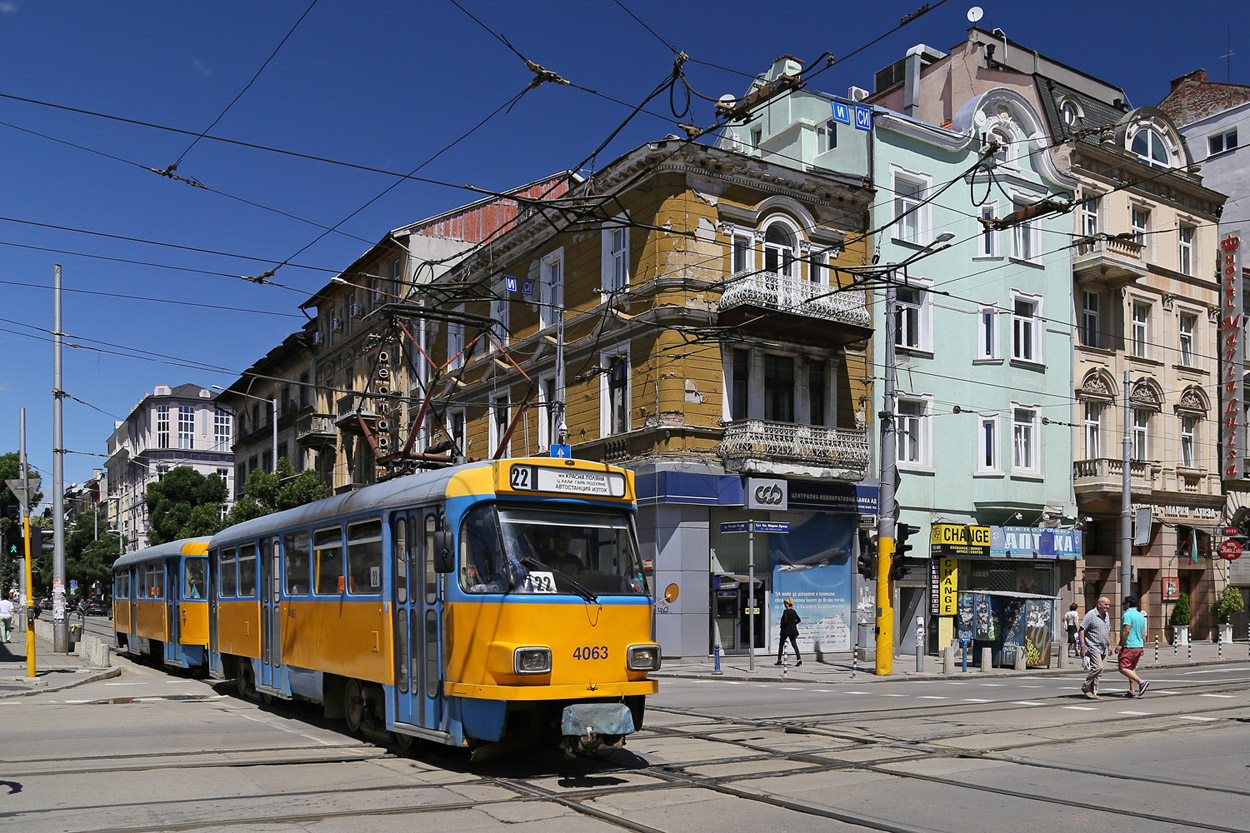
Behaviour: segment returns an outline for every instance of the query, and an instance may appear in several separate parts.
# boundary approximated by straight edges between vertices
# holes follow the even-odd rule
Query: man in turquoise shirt
[[[1137,608],[1138,601],[1135,597],[1130,596],[1123,599],[1124,611],[1121,618],[1122,623],[1120,644],[1117,648],[1119,672],[1129,680],[1129,689],[1125,697],[1141,697],[1150,683],[1142,680],[1136,672],[1136,668],[1144,650],[1146,634],[1146,618]]]

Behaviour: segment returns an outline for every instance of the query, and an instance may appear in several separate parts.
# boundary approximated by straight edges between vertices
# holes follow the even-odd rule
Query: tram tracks
[[[476,766],[457,753],[421,744],[410,757],[356,741],[324,747],[270,747],[251,749],[253,760],[202,762],[191,752],[175,753],[158,762],[140,755],[94,756],[89,764],[34,771],[52,760],[8,761],[8,768],[25,765],[25,771],[9,771],[26,778],[75,773],[85,775],[153,769],[193,770],[200,766],[381,765],[398,772],[392,762],[413,759],[428,768],[465,777],[453,786],[477,790],[497,788],[499,796],[470,798],[441,794],[448,784],[419,782],[343,789],[337,793],[352,806],[292,812],[291,806],[322,794],[289,790],[266,796],[271,812],[258,812],[243,796],[142,802],[136,809],[162,816],[178,805],[178,822],[99,825],[100,833],[147,833],[229,827],[242,830],[285,823],[295,826],[330,819],[384,816],[423,816],[478,810],[499,818],[515,803],[546,803],[633,833],[672,833],[675,829],[618,809],[629,794],[677,790],[705,791],[734,801],[863,829],[893,833],[921,833],[944,828],[911,823],[882,812],[864,812],[862,808],[835,806],[825,796],[810,800],[774,793],[773,779],[859,773],[886,780],[876,789],[902,791],[888,782],[920,784],[983,800],[1073,809],[1107,819],[1102,826],[1114,826],[1121,817],[1135,824],[1237,833],[1250,830],[1226,819],[1203,820],[1181,810],[1135,808],[1132,804],[1081,800],[906,768],[948,760],[977,760],[1015,770],[1026,768],[1072,776],[1088,774],[1081,768],[1020,758],[1019,751],[1033,745],[1067,743],[1068,739],[1051,738],[1027,744],[1005,736],[1022,730],[971,725],[921,738],[904,738],[883,730],[893,722],[931,723],[935,717],[955,716],[947,705],[854,714],[854,727],[835,724],[847,714],[807,715],[788,720],[730,718],[681,709],[653,708],[653,712],[699,723],[647,726],[639,740],[708,742],[723,748],[724,753],[650,762],[624,755],[556,764],[553,756]],[[1100,721],[1099,740],[1178,729],[1178,725],[1133,726],[1145,717],[1104,715]],[[1171,779],[1114,771],[1098,775],[1120,783],[1127,795],[1144,789],[1188,786]],[[1213,799],[1244,800],[1250,791],[1214,785],[1192,784]],[[1217,717],[1245,713],[1245,703],[1229,703],[1186,712]],[[973,734],[991,740],[982,750],[958,749],[944,745]],[[972,716],[1041,708],[981,703]],[[830,740],[832,746],[785,747],[787,735]],[[1038,733],[1072,724],[1057,718],[1027,728]],[[19,813],[30,829],[40,829],[39,813]],[[236,813],[222,811],[232,797],[241,800]],[[1187,723],[1185,729],[1199,730],[1217,723]],[[722,772],[740,765],[752,768],[749,772]],[[55,811],[91,812],[92,808],[59,808]],[[1205,692],[1228,691],[1230,687],[1206,687]],[[860,754],[858,761],[835,758]]]

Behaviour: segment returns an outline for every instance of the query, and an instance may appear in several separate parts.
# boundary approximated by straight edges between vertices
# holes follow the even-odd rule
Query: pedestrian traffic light
[[[870,530],[860,530],[860,546],[857,558],[857,570],[862,577],[871,580],[875,580],[877,571],[877,554],[875,537]]]
[[[895,559],[899,559],[912,549],[912,545],[907,543],[909,537],[914,534],[920,531],[919,527],[907,524],[899,524],[897,528],[894,552]]]
[[[24,558],[24,544],[21,526],[11,526],[5,531],[4,538],[4,554],[9,557],[14,558]]]

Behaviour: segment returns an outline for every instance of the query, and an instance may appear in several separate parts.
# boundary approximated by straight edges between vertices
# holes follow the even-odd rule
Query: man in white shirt
[[[0,597],[0,642],[9,643],[11,634],[14,606],[7,596]]]

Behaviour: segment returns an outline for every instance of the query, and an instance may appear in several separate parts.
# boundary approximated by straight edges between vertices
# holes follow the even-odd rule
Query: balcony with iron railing
[[[726,470],[745,473],[817,477],[851,481],[861,480],[868,473],[869,457],[869,436],[865,428],[839,428],[768,421],[760,419],[740,419],[727,424],[718,451]]]
[[[374,398],[360,394],[349,394],[337,399],[335,423],[339,429],[362,433],[361,419],[371,426],[375,423],[378,416]]]
[[[871,337],[873,327],[864,289],[841,288],[803,279],[799,276],[769,271],[748,270],[730,275],[726,280],[718,305],[720,324],[730,326],[750,326],[755,329],[780,332],[802,336],[808,335],[845,344],[865,340]]]
[[[1136,281],[1146,275],[1147,265],[1144,256],[1144,245],[1128,237],[1100,234],[1081,238],[1075,244],[1073,256],[1073,274],[1078,281],[1109,286],[1118,286]]]
[[[333,419],[330,415],[313,413],[299,418],[296,424],[296,442],[304,446],[318,446],[333,443],[337,440],[338,432]]]

